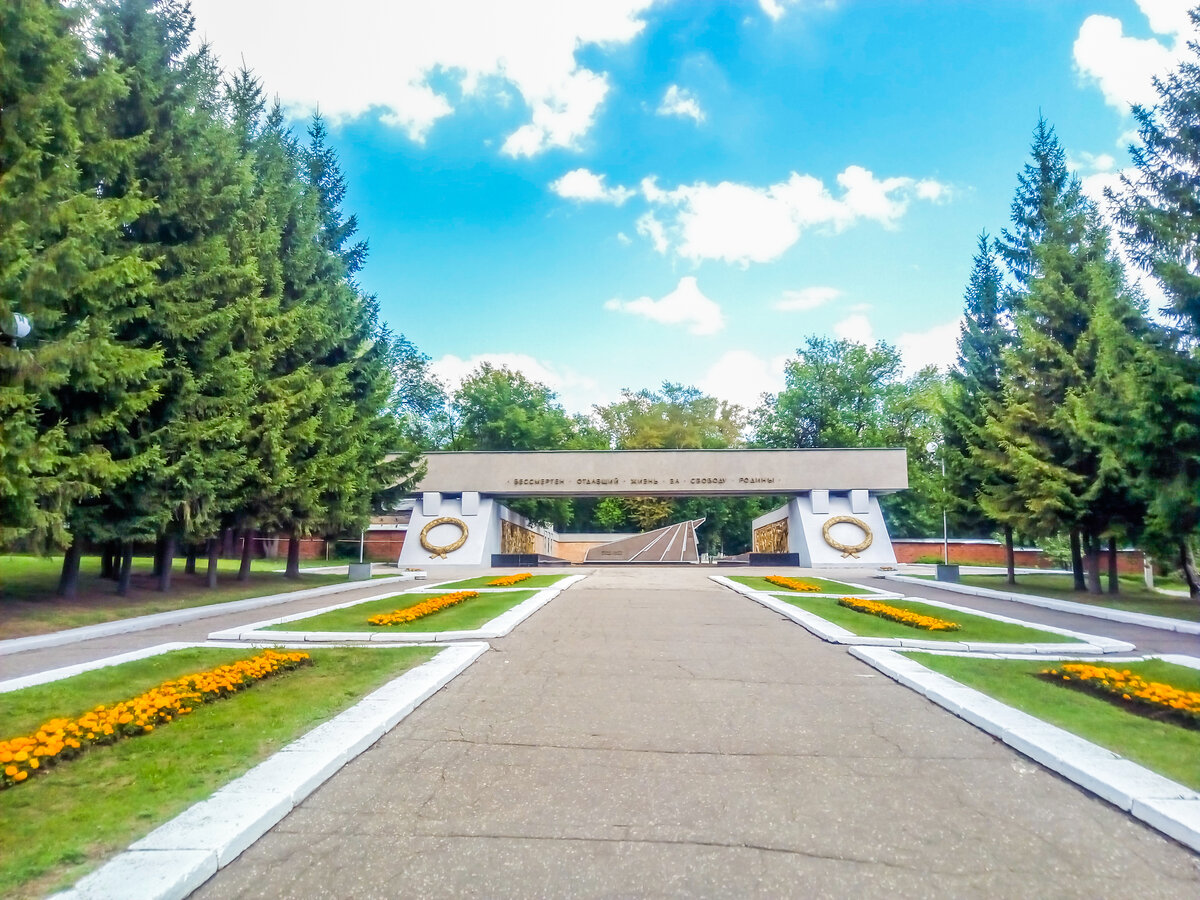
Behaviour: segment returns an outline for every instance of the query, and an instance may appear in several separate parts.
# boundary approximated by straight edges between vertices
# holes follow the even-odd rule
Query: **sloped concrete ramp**
[[[671,525],[590,549],[585,558],[587,563],[699,563],[699,557],[696,530],[706,520],[702,518]]]

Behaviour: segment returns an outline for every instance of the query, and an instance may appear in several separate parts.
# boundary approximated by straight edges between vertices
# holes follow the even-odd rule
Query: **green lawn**
[[[960,579],[962,584],[1002,591],[1048,597],[1103,607],[1200,622],[1200,603],[1185,597],[1171,597],[1147,589],[1142,578],[1135,576],[1121,576],[1120,581],[1121,593],[1117,595],[1104,594],[1098,595],[1073,591],[1073,577],[1068,574],[1051,574],[1017,575],[1017,585],[1007,585],[1004,575],[983,575],[963,574]],[[1107,577],[1101,583],[1107,590]]]
[[[562,580],[572,576],[569,574],[533,574],[532,577],[512,586],[521,589],[530,588],[543,588],[553,585]],[[443,590],[447,591],[488,587],[488,582],[503,576],[493,575],[486,575],[462,580],[438,586],[438,590]]]
[[[866,594],[869,596],[870,592],[864,592],[863,588],[836,581],[816,577],[804,576],[787,576],[794,577],[800,581],[816,585],[820,588],[820,592],[850,596]],[[793,592],[767,581],[765,576],[729,576],[731,580],[747,586],[755,590],[773,592],[783,592],[791,594],[798,594],[803,592]]]
[[[216,589],[208,589],[204,581],[205,561],[198,562],[199,575],[184,575],[184,559],[175,560],[172,590],[165,594],[156,590],[149,559],[135,559],[131,592],[124,598],[117,596],[115,582],[99,578],[100,564],[98,556],[82,559],[78,598],[68,601],[54,596],[61,566],[61,557],[0,555],[0,640],[167,611],[347,582],[345,574],[303,574],[299,580],[291,580],[272,570],[283,567],[284,560],[253,560],[251,578],[244,583],[234,580],[240,561],[233,559],[219,561],[220,582]]]
[[[954,622],[961,626],[961,630],[951,632],[929,631],[892,622],[873,615],[852,610],[838,605],[837,598],[810,597],[800,593],[782,593],[774,592],[773,596],[812,613],[861,637],[891,637],[953,642],[964,641],[1006,643],[1073,643],[1072,638],[1030,627],[1000,622],[974,615],[948,610],[911,600],[882,600],[888,605]]]
[[[961,657],[914,653],[912,657],[924,665],[1019,709],[1091,741],[1195,790],[1200,790],[1200,731],[1138,715],[1099,697],[1036,677],[1038,673],[1056,663],[1042,661],[970,659]],[[1182,689],[1200,691],[1200,671],[1157,661],[1122,663],[1113,666],[1137,672],[1148,680],[1164,682]],[[1105,665],[1103,660],[1088,660],[1093,665]]]
[[[535,595],[537,590],[498,591],[494,593],[481,593],[478,597],[402,625],[372,626],[366,621],[370,616],[412,606],[424,600],[448,592],[440,589],[434,593],[407,593],[355,605],[278,625],[269,626],[266,630],[283,631],[332,631],[393,633],[398,632],[426,632],[476,629],[521,602]]]
[[[88,750],[84,755],[0,794],[0,897],[40,897],[68,885],[107,858],[252,767],[272,753],[409,668],[432,658],[434,648],[342,649],[329,648],[309,650],[315,664],[267,680],[239,694],[207,705],[147,735]],[[83,674],[61,681],[0,695],[0,740],[26,734],[51,717],[77,715],[97,705],[130,698],[166,680],[255,655],[256,651],[192,648]]]

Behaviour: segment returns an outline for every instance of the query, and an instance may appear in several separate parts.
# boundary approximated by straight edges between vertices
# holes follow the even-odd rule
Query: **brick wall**
[[[949,545],[950,563],[962,565],[1006,566],[1006,556],[1004,544],[997,542],[973,541],[958,541],[950,540]],[[898,562],[943,561],[943,543],[939,541],[909,541],[894,538],[892,543]],[[1015,553],[1015,566],[1030,568],[1058,568],[1057,564],[1040,550],[1027,548],[1016,548]],[[1143,553],[1139,550],[1119,550],[1118,555],[1118,569],[1121,574],[1141,574],[1143,570]],[[1102,562],[1103,569],[1107,571],[1107,559]]]

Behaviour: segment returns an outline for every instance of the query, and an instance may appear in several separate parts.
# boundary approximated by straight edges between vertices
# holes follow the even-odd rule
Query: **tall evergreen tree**
[[[1140,393],[1143,425],[1134,454],[1140,462],[1142,492],[1149,503],[1143,540],[1159,554],[1178,559],[1192,596],[1200,599],[1200,579],[1195,560],[1195,546],[1200,537],[1200,361],[1200,209],[1200,72],[1200,41],[1188,42],[1189,56],[1173,72],[1155,82],[1158,99],[1152,108],[1134,107],[1140,142],[1131,148],[1135,171],[1124,180],[1117,199],[1117,221],[1135,264],[1158,279],[1168,299],[1167,312],[1177,329],[1177,334],[1157,342],[1157,349],[1143,354],[1142,368],[1155,391]],[[1199,7],[1190,13],[1194,28],[1200,33]]]
[[[135,446],[157,448],[163,461],[114,501],[127,538],[162,535],[166,550],[161,587],[169,586],[171,549],[177,537],[193,538],[215,532],[238,498],[251,466],[242,440],[252,402],[251,354],[246,337],[261,290],[249,213],[253,208],[250,169],[239,159],[235,137],[223,120],[219,72],[208,49],[188,50],[194,23],[186,4],[172,0],[113,0],[101,6],[95,23],[99,46],[114,57],[131,90],[113,109],[112,131],[117,138],[141,138],[144,150],[121,172],[118,184],[157,198],[157,207],[131,221],[125,229],[127,239],[155,268],[156,282],[150,297],[151,316],[129,335],[143,346],[161,346],[166,354],[161,397],[129,431]]]
[[[1034,133],[1030,159],[1018,176],[1018,184],[1011,207],[1012,228],[1002,230],[1002,238],[996,242],[996,247],[1020,289],[1027,288],[1036,271],[1037,263],[1032,249],[1043,240],[1048,223],[1058,218],[1059,210],[1076,208],[1082,201],[1082,190],[1079,180],[1067,168],[1065,151],[1058,139],[1054,129],[1044,117],[1039,117]],[[1020,300],[1019,292],[1011,299]]]
[[[1103,354],[1117,352],[1106,343],[1119,339],[1121,326],[1136,322],[1140,314],[1126,292],[1122,269],[1110,252],[1107,232],[1073,176],[1063,186],[1059,164],[1061,148],[1042,120],[1035,133],[1032,164],[1025,167],[1013,213],[1019,233],[1030,236],[1030,244],[1008,248],[1014,275],[1028,286],[1014,312],[1014,343],[1004,354],[1002,404],[990,406],[983,434],[988,439],[975,455],[999,477],[982,488],[983,509],[1003,522],[1021,514],[1014,504],[1023,505],[1028,530],[1034,534],[1080,533],[1090,559],[1090,590],[1099,591],[1098,568],[1101,537],[1117,523],[1117,496],[1129,493],[1129,478],[1118,468],[1114,468],[1089,421],[1103,392],[1097,388],[1098,362]],[[1054,198],[1038,206],[1038,219],[1017,217],[1027,207],[1021,197]],[[1027,179],[1040,171],[1049,182],[1041,187]]]
[[[1151,108],[1135,106],[1132,113],[1137,121],[1140,143],[1130,147],[1135,173],[1124,177],[1117,217],[1135,262],[1158,279],[1164,288],[1170,305],[1167,310],[1193,339],[1200,338],[1200,195],[1200,35],[1188,43],[1190,55],[1174,71],[1155,82],[1159,101]],[[1200,33],[1200,6],[1189,13],[1194,27]]]
[[[947,500],[957,507],[959,521],[969,527],[979,528],[998,521],[1004,530],[1009,583],[1015,583],[1013,536],[1014,526],[1023,519],[1023,510],[1015,496],[998,477],[995,470],[981,461],[978,454],[989,449],[990,443],[984,432],[989,407],[1000,404],[1003,351],[1011,344],[1002,297],[1004,286],[993,243],[985,232],[979,238],[970,279],[964,298],[964,323],[959,338],[956,364],[950,373],[942,420],[944,441],[942,449],[952,490],[947,490]],[[994,509],[1003,508],[1006,516],[998,519],[987,516],[979,503],[984,483],[990,483]]]
[[[0,257],[0,320],[9,325],[15,312],[30,318],[35,332],[20,344],[0,343],[0,540],[32,532],[40,545],[69,543],[60,591],[74,594],[81,540],[97,537],[94,523],[80,513],[80,503],[114,489],[154,463],[154,451],[133,449],[119,438],[127,424],[142,413],[154,397],[153,373],[162,356],[155,347],[132,347],[120,335],[145,315],[151,267],[121,242],[122,225],[153,208],[137,191],[112,192],[113,178],[137,147],[137,141],[106,139],[102,112],[125,95],[127,87],[106,56],[86,53],[75,29],[86,9],[42,0],[23,0],[0,7]]]

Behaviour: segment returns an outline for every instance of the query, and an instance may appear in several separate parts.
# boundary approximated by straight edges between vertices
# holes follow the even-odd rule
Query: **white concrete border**
[[[961,613],[1065,636],[1080,642],[1076,644],[1054,643],[1002,643],[967,641],[937,641],[914,638],[863,637],[765,592],[754,590],[721,576],[709,576],[715,581],[726,586],[795,622],[823,640],[836,644],[930,650],[945,650],[969,653],[1001,653],[1005,652],[1038,654],[1104,654],[1126,652],[1135,649],[1133,644],[1100,636],[1090,635],[1053,626],[1047,626],[916,597],[900,598]]]
[[[855,594],[847,594],[812,592],[794,592],[782,587],[777,587],[767,590],[762,590],[763,593],[794,594],[805,596],[830,597],[856,596],[859,592],[871,595],[880,599],[899,599],[905,596],[902,592],[885,590],[851,582],[837,577],[827,577],[823,575],[818,577],[823,580],[832,581],[847,585],[855,589]],[[732,580],[736,577],[766,577],[754,575],[740,574],[736,576],[709,575],[710,579],[722,584],[729,580],[741,588],[749,590],[759,590]],[[821,567],[829,575],[836,567]],[[803,580],[805,576],[796,576],[796,580]]]
[[[933,588],[968,595],[1012,601],[1043,608],[1129,624],[1188,634],[1200,635],[1200,622],[1196,622],[1146,614],[1027,594],[995,590],[991,589],[888,573],[883,576],[887,580]]]
[[[210,641],[242,641],[320,643],[340,642],[351,644],[388,644],[435,643],[469,640],[488,640],[503,637],[569,587],[586,578],[585,573],[566,578],[552,586],[538,590],[530,597],[476,629],[438,632],[391,632],[380,630],[357,632],[317,631],[265,631],[264,627],[308,619],[329,612],[392,596],[386,593],[324,608],[213,632],[208,637]],[[437,593],[424,588],[419,593]],[[520,587],[515,586],[506,590],[515,591]]]
[[[0,655],[4,655],[69,644],[98,638],[147,630],[152,628],[305,599],[327,593],[331,594],[363,589],[377,585],[413,581],[404,574],[366,581],[339,583],[295,591],[168,611],[24,637],[0,641]]]
[[[65,892],[54,896],[63,900],[172,900],[186,897],[258,839],[344,765],[367,749],[412,711],[468,667],[489,648],[485,642],[466,642],[441,649],[433,659],[404,673],[332,719],[308,732],[257,766],[145,836]]]
[[[849,652],[894,680],[920,694],[1020,752],[1195,851],[1200,851],[1200,794],[1093,743],[1014,708],[932,670],[905,655],[888,649],[855,647]],[[1200,660],[1191,660],[1191,667],[1200,667]]]

